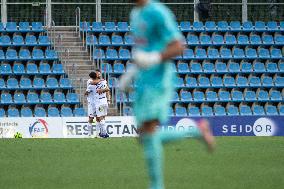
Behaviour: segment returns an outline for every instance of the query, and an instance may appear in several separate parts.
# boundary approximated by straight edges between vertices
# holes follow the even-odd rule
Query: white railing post
[[[194,0],[194,21],[197,22],[199,21],[199,15],[197,10],[197,6],[199,2],[199,0]]]
[[[80,36],[80,27],[81,15],[80,11],[81,13],[80,8],[81,7],[77,7],[75,10],[76,18],[76,33],[78,33],[79,38]]]
[[[6,0],[2,0],[1,3],[1,22],[3,23],[7,23],[7,1]]]
[[[101,0],[96,0],[96,20],[97,22],[101,22]]]
[[[247,4],[247,0],[242,0],[242,21],[243,23],[247,21],[248,19]]]

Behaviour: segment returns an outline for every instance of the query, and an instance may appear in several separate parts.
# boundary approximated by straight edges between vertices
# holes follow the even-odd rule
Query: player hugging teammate
[[[96,71],[89,74],[90,78],[87,82],[87,89],[85,95],[87,95],[88,107],[88,114],[89,118],[88,125],[88,134],[90,138],[92,135],[92,125],[94,117],[96,117],[96,133],[97,137],[106,138],[110,136],[107,134],[105,122],[105,117],[107,113],[108,106],[110,102],[110,97],[109,88],[107,84],[107,81],[101,78],[101,74],[100,70],[96,70]]]

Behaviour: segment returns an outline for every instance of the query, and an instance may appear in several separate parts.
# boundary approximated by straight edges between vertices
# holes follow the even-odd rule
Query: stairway
[[[77,94],[79,94],[80,100],[84,107],[87,112],[87,107],[86,98],[84,95],[86,88],[86,83],[89,78],[89,74],[91,70],[96,70],[96,65],[90,58],[90,53],[83,45],[83,41],[76,32],[75,27],[56,27],[53,34],[49,29],[48,34],[51,40],[55,44],[53,44],[63,65],[65,70],[72,82],[72,84]],[[111,104],[109,110],[109,115],[119,115],[117,107],[113,104]]]

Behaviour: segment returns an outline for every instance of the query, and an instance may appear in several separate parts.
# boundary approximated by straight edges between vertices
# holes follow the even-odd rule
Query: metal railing
[[[79,38],[80,36],[80,29],[81,15],[81,11],[80,7],[77,7],[75,10],[75,15],[76,23],[75,27],[76,25],[76,32]]]

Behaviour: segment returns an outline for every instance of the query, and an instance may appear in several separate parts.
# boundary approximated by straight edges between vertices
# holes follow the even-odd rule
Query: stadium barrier
[[[46,117],[40,118],[33,117],[29,118],[0,118],[0,138],[13,138],[14,134],[18,132],[22,134],[23,138],[84,138],[88,137],[87,124],[87,117]],[[219,116],[217,117],[207,117],[212,127],[213,132],[215,136],[284,136],[284,116]],[[126,116],[122,117],[116,116],[118,117],[107,117],[106,119],[107,131],[110,137],[137,137],[137,128],[134,117]],[[166,126],[162,126],[161,129],[166,130],[179,130],[190,129],[196,126],[197,123],[200,118],[179,117],[173,117]],[[93,127],[93,134],[95,131],[95,124]]]

